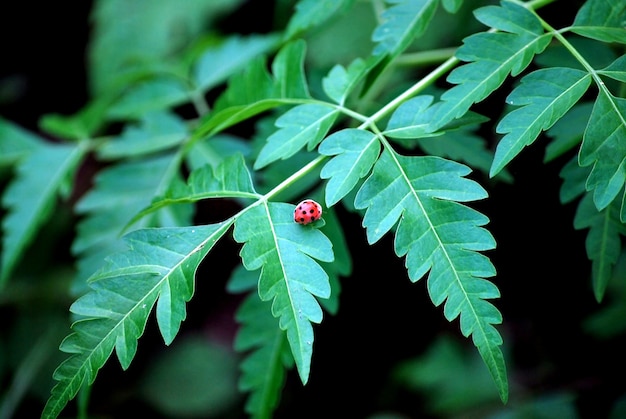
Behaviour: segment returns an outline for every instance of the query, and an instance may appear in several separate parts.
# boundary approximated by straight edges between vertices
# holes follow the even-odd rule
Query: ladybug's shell
[[[294,211],[294,221],[299,224],[306,225],[314,222],[320,219],[322,214],[322,208],[320,204],[312,200],[308,199],[299,203]]]

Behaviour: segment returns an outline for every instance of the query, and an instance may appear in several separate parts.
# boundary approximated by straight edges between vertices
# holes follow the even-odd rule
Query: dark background
[[[488,253],[499,274],[494,281],[503,295],[495,303],[504,316],[504,324],[499,327],[511,358],[508,372],[511,383],[524,387],[527,395],[564,391],[574,392],[581,417],[598,418],[606,416],[613,401],[626,390],[614,360],[622,360],[626,345],[623,338],[599,342],[583,331],[580,323],[599,309],[590,286],[590,266],[584,250],[585,233],[572,228],[575,204],[561,205],[558,196],[561,182],[557,174],[570,155],[545,165],[542,161],[546,138],[540,138],[508,166],[516,181],[513,185],[492,182],[476,173],[475,178],[489,191],[490,199],[471,206],[490,217],[489,229],[497,241],[497,250]],[[440,334],[455,336],[472,350],[470,342],[459,335],[458,321],[447,323],[440,308],[432,307],[423,280],[413,285],[407,278],[404,262],[393,255],[391,235],[369,247],[358,217],[339,209],[354,262],[353,276],[343,279],[339,315],[326,317],[322,325],[316,328],[316,344],[310,381],[304,388],[293,370],[289,375],[277,417],[323,417],[339,408],[349,411],[351,417],[361,417],[386,409],[400,411],[410,417],[427,417],[418,396],[396,387],[390,395],[380,389],[390,381],[389,373],[399,361],[419,355]],[[68,114],[78,111],[88,101],[85,53],[89,32],[90,1],[62,2],[8,2],[3,7],[0,29],[2,46],[0,116],[36,132],[38,117],[49,112]],[[148,327],[132,369],[122,373],[116,362],[108,362],[97,377],[92,404],[95,413],[110,417],[124,417],[129,409],[141,408],[143,413],[150,413],[149,407],[132,400],[112,404],[108,392],[109,387],[130,387],[152,352],[164,349],[156,329]],[[215,315],[232,312],[238,300],[222,290],[232,267],[236,265],[238,248],[230,242],[218,245],[210,257],[223,263],[222,281],[199,282],[184,329],[203,328]],[[250,2],[225,24],[232,32],[264,31],[261,19],[245,19],[268,11]],[[541,13],[557,27],[569,24],[578,6],[568,1],[566,6],[554,6]],[[500,109],[503,98],[496,95],[479,105],[487,112],[492,105]],[[497,139],[489,125],[484,134],[495,144]],[[28,414],[40,412],[41,406],[23,407]],[[227,336],[232,336],[236,324],[226,324]],[[306,405],[307,415],[298,411]]]

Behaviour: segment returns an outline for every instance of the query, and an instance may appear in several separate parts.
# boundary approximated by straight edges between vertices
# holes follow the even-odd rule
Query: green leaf
[[[433,133],[431,129],[432,127],[432,119],[436,108],[430,106],[435,97],[428,95],[421,95],[410,99],[401,104],[393,113],[383,133],[386,136],[392,138],[408,138],[413,139],[441,135],[441,133]]]
[[[330,207],[347,195],[356,185],[360,179],[367,175],[376,161],[380,153],[380,143],[374,134],[369,131],[356,129],[344,129],[331,135],[324,140],[318,149],[321,154],[334,157],[327,162],[323,168],[320,175],[324,179],[330,179],[326,186],[326,205]]]
[[[622,82],[626,82],[626,54],[617,59],[604,69],[598,71],[599,74],[605,75],[614,79]]]
[[[472,35],[465,39],[463,44],[456,53],[457,58],[468,63],[453,70],[446,80],[456,85],[442,95],[434,117],[432,131],[465,114],[472,104],[484,99],[500,86],[509,74],[514,76],[522,72],[528,65],[534,56],[544,50],[551,40],[551,34],[544,34],[540,21],[530,11],[512,2],[504,1],[501,6],[488,6],[475,10],[476,18],[483,23],[501,31],[496,33],[486,32]]]
[[[0,289],[4,286],[9,276],[15,267],[24,251],[36,236],[39,229],[49,218],[53,213],[59,193],[68,193],[68,187],[77,167],[87,152],[86,144],[80,143],[76,145],[56,144],[42,142],[31,151],[29,155],[23,158],[18,165],[16,175],[9,184],[2,197],[2,204],[7,211],[2,223],[3,233],[0,280]]]
[[[238,72],[242,69],[254,58],[262,54],[268,53],[278,45],[279,37],[275,34],[267,35],[251,35],[246,37],[236,36],[231,36],[218,45],[207,49],[198,59],[195,65],[194,72],[194,80],[199,90],[205,91],[222,83],[232,75]]]
[[[151,204],[138,213],[128,224],[131,224],[151,213],[173,204],[190,203],[209,198],[231,198],[258,199],[259,197],[254,188],[250,173],[240,152],[226,158],[216,167],[206,164],[191,173],[186,184],[179,182],[173,183],[163,195],[154,199]]]
[[[95,179],[95,186],[76,204],[76,211],[83,216],[77,227],[78,233],[72,246],[72,252],[79,256],[78,265],[79,270],[74,287],[84,287],[84,281],[97,269],[101,266],[102,259],[119,248],[119,238],[133,217],[143,208],[149,205],[155,196],[162,194],[161,190],[172,182],[172,176],[176,176],[179,164],[178,159],[171,155],[164,155],[133,161],[123,162],[110,166],[98,173]],[[175,226],[190,225],[192,214],[191,206],[179,206],[175,208],[165,208],[139,223],[135,228],[151,226]]]
[[[502,400],[506,401],[508,394],[508,385],[504,360],[501,350],[502,338],[493,325],[502,322],[501,314],[487,299],[499,298],[499,291],[493,284],[482,278],[495,276],[495,269],[488,258],[477,252],[495,248],[495,242],[490,233],[481,227],[488,222],[487,217],[455,201],[462,202],[485,198],[487,193],[476,182],[463,178],[471,171],[466,166],[436,157],[404,157],[385,150],[376,164],[372,173],[364,183],[355,198],[355,208],[367,209],[363,221],[369,243],[374,243],[397,224],[394,246],[396,254],[401,257],[406,255],[406,265],[410,280],[417,281],[429,271],[427,286],[432,301],[437,306],[445,302],[444,315],[450,322],[459,316],[461,331],[464,336],[471,336],[494,380]]]
[[[280,129],[270,136],[255,161],[254,168],[260,169],[277,160],[289,158],[306,146],[309,151],[314,149],[329,131],[337,117],[339,111],[332,107],[316,104],[304,104],[292,108],[277,119],[275,125]]]
[[[293,205],[260,201],[260,204],[249,207],[235,222],[234,239],[240,243],[244,243],[240,253],[244,266],[249,270],[261,269],[259,281],[259,295],[263,301],[273,300],[272,314],[279,319],[280,328],[286,331],[291,350],[302,382],[307,383],[313,347],[313,330],[311,322],[320,323],[322,319],[322,310],[315,297],[328,298],[331,291],[327,275],[314,259],[330,263],[333,259],[332,245],[326,236],[312,226],[302,226],[293,222]]]
[[[135,157],[164,150],[178,145],[187,137],[188,133],[187,127],[185,123],[181,118],[174,114],[165,112],[150,112],[142,114],[140,121],[136,124],[132,124],[126,125],[121,135],[105,143],[99,150],[98,155],[105,159],[116,159],[126,157]]]
[[[579,35],[606,42],[615,42],[626,43],[626,32],[624,29],[624,19],[626,15],[626,5],[620,0],[588,0],[580,9],[577,14],[573,25],[570,29]]]
[[[365,74],[366,64],[361,58],[356,58],[349,66],[347,70],[342,65],[335,65],[328,74],[322,81],[323,90],[327,95],[339,105],[343,105],[347,97]]]
[[[21,159],[26,157],[40,146],[44,140],[40,137],[7,120],[0,117],[0,167],[8,165],[13,165]]]
[[[195,271],[202,260],[233,223],[232,218],[222,223],[203,226],[138,230],[124,237],[130,249],[110,256],[102,270],[95,274],[90,281],[91,291],[80,298],[71,306],[71,311],[83,318],[72,325],[73,332],[61,343],[61,350],[72,355],[58,367],[53,376],[58,382],[55,386],[42,414],[43,419],[57,417],[66,404],[73,398],[84,383],[92,385],[98,372],[115,349],[120,363],[124,369],[128,368],[136,352],[138,338],[142,335],[149,315],[157,299],[156,319],[165,343],[169,345],[175,337],[186,314],[185,304],[193,296]]]
[[[215,109],[199,124],[196,134],[198,138],[215,133],[255,115],[281,105],[294,103],[294,99],[306,99],[310,98],[304,72],[304,61],[306,44],[300,40],[285,45],[278,53],[272,64],[273,77],[267,72],[265,60],[261,58],[253,60],[246,67],[242,74],[231,77],[226,91],[219,97],[215,104]]]
[[[575,105],[545,133],[553,139],[546,147],[544,162],[551,161],[562,155],[569,150],[580,144],[592,110],[593,103],[587,102]]]
[[[503,169],[524,147],[533,143],[542,131],[548,129],[559,119],[579,100],[589,87],[592,77],[586,72],[568,68],[549,68],[535,71],[522,78],[521,82],[506,99],[509,104],[521,106],[505,116],[496,127],[496,131],[501,134],[506,134],[498,144],[489,176],[493,176]]]
[[[566,163],[559,174],[562,179],[564,180],[560,190],[560,201],[563,203],[567,203],[573,201],[577,197],[585,193],[585,188],[586,180],[589,174],[589,169],[579,166],[576,158],[572,158],[569,162]]]
[[[388,0],[387,2],[392,5],[381,14],[382,23],[376,28],[372,36],[372,40],[378,44],[372,53],[375,55],[388,54],[394,57],[406,49],[414,39],[423,33],[432,19],[437,7],[439,0]]]
[[[294,363],[285,334],[279,327],[278,322],[271,314],[271,304],[260,300],[257,292],[252,292],[244,301],[236,312],[236,319],[241,326],[237,334],[234,346],[238,352],[250,351],[240,365],[242,373],[239,384],[240,390],[250,392],[245,408],[246,412],[257,418],[270,418],[278,405],[282,388],[285,382],[287,368],[291,369]]]
[[[350,8],[354,0],[299,0],[296,5],[294,12],[287,26],[285,38],[290,39],[299,33],[303,32],[313,27],[318,26],[340,13]]]
[[[603,298],[607,285],[613,273],[613,269],[616,264],[621,252],[621,244],[620,235],[626,235],[626,227],[620,220],[619,202],[614,201],[607,207],[600,211],[596,209],[590,194],[586,194],[579,204],[574,220],[574,228],[579,229],[589,229],[586,241],[586,248],[587,254],[592,263],[592,281],[594,293],[597,301],[601,302]]]
[[[584,167],[593,165],[592,169],[587,182],[587,190],[593,191],[593,197],[596,207],[601,210],[608,206],[623,187],[626,177],[626,144],[623,140],[626,136],[626,100],[615,97],[605,91],[601,90],[592,110],[591,116],[583,137],[583,141],[579,155],[579,164]]]

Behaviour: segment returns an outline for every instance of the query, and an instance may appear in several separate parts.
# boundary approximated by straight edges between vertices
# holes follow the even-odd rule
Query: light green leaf
[[[436,108],[430,106],[435,97],[428,95],[421,95],[410,99],[401,104],[393,113],[383,134],[388,137],[393,138],[408,138],[413,139],[441,135],[441,133],[432,133],[431,129],[433,115]]]
[[[9,276],[15,267],[24,251],[36,236],[39,229],[49,218],[53,213],[59,193],[67,192],[68,183],[74,175],[77,167],[87,152],[86,144],[80,143],[75,145],[43,143],[38,145],[25,157],[19,163],[16,176],[11,180],[2,197],[2,205],[8,211],[2,222],[3,233],[0,280],[0,289],[4,286]]]
[[[291,350],[302,382],[306,383],[308,379],[313,347],[313,330],[311,322],[320,323],[322,319],[322,310],[315,297],[328,298],[331,291],[327,275],[315,260],[329,262],[333,260],[332,244],[318,229],[311,226],[302,226],[293,222],[293,205],[278,203],[261,202],[261,204],[250,207],[235,222],[234,239],[240,243],[244,243],[240,253],[244,266],[249,270],[261,269],[259,281],[259,295],[263,301],[272,300],[272,314],[279,319],[280,328],[286,331]]]
[[[598,302],[602,301],[608,283],[621,252],[621,244],[620,235],[626,235],[626,227],[620,220],[619,201],[614,201],[607,207],[600,211],[594,206],[591,194],[586,194],[580,202],[574,220],[574,228],[579,229],[589,229],[586,241],[586,249],[588,257],[592,262],[592,281],[595,298]]]
[[[592,169],[587,182],[587,190],[593,191],[594,202],[599,211],[609,205],[623,187],[626,180],[626,142],[622,140],[626,137],[626,100],[615,97],[601,90],[593,108],[590,119],[583,137],[583,142],[579,154],[579,164],[584,167],[593,165]]]
[[[592,78],[587,72],[568,68],[549,68],[535,71],[522,78],[520,85],[514,89],[507,98],[507,102],[512,105],[521,106],[505,116],[496,127],[496,131],[501,134],[506,134],[498,144],[490,172],[491,177],[503,169],[524,147],[533,143],[542,131],[548,129],[559,119],[579,100],[589,87]]]
[[[588,0],[580,9],[577,14],[571,30],[579,35],[606,42],[615,42],[626,43],[626,32],[624,29],[624,20],[626,16],[626,5],[620,0]]]
[[[151,204],[139,212],[128,224],[131,224],[151,213],[163,208],[174,204],[191,203],[204,199],[215,198],[238,198],[257,199],[261,197],[255,192],[250,173],[246,166],[242,155],[238,153],[224,159],[220,164],[215,167],[207,164],[193,171],[190,175],[186,184],[179,182],[173,183],[163,195],[154,199]]]
[[[361,58],[356,58],[349,66],[347,70],[342,66],[338,64],[333,67],[328,74],[322,81],[323,90],[329,97],[337,103],[343,105],[347,97],[365,74],[366,64]]]
[[[236,318],[241,326],[237,334],[234,346],[238,352],[251,351],[240,364],[242,373],[239,384],[241,390],[251,392],[245,406],[246,412],[257,418],[269,418],[277,407],[286,376],[286,370],[292,368],[294,363],[285,334],[279,327],[278,321],[271,315],[271,304],[259,299],[258,293],[253,292],[246,298],[237,311]]]
[[[105,143],[99,150],[99,156],[105,159],[116,159],[126,157],[135,157],[164,150],[180,144],[185,139],[188,134],[187,126],[183,120],[175,114],[163,112],[149,112],[142,115],[141,120],[136,124],[132,124],[126,125],[121,135]]]
[[[304,104],[292,108],[277,119],[275,125],[280,129],[270,136],[255,161],[254,168],[260,169],[277,160],[289,158],[306,146],[309,151],[314,149],[324,137],[332,126],[339,112],[336,108],[315,104]]]
[[[360,179],[367,175],[376,161],[380,153],[380,143],[372,132],[358,129],[344,129],[331,135],[324,140],[318,149],[321,154],[334,157],[325,164],[320,174],[321,178],[330,179],[326,186],[326,205],[330,207],[347,195],[356,185]]]
[[[493,325],[502,322],[501,314],[487,299],[499,298],[499,291],[493,284],[482,278],[495,276],[495,269],[488,258],[477,252],[495,248],[495,242],[490,233],[482,227],[488,222],[487,217],[455,201],[462,202],[485,198],[487,193],[476,182],[463,178],[471,171],[466,166],[436,157],[404,157],[385,150],[376,164],[372,173],[364,183],[355,198],[355,208],[367,209],[362,223],[367,230],[368,241],[373,244],[397,224],[394,246],[396,254],[401,257],[406,255],[406,265],[410,280],[417,281],[429,271],[427,286],[432,301],[437,306],[445,301],[444,315],[450,322],[460,315],[460,328],[464,336],[471,336],[489,370],[503,401],[508,398],[508,383],[503,355],[499,347],[503,340]]]
[[[218,85],[225,81],[228,77],[244,68],[253,58],[271,51],[277,46],[279,39],[278,35],[272,34],[267,35],[253,35],[245,37],[233,36],[225,39],[222,43],[206,50],[198,59],[194,69],[194,79],[198,89],[205,91]]]
[[[453,70],[446,80],[456,85],[441,96],[441,102],[434,105],[438,108],[433,120],[432,131],[465,114],[472,104],[484,99],[500,86],[509,74],[514,76],[522,72],[528,65],[534,56],[544,50],[551,40],[551,34],[544,34],[541,23],[530,11],[512,2],[504,1],[501,6],[488,6],[475,10],[475,16],[483,23],[501,31],[496,33],[485,32],[472,35],[465,39],[463,44],[456,53],[457,58],[468,63]]]
[[[102,270],[93,276],[90,281],[91,291],[80,298],[71,306],[71,311],[84,318],[72,324],[73,332],[61,343],[61,350],[72,355],[58,367],[54,374],[56,384],[42,414],[43,418],[56,418],[64,407],[76,394],[83,384],[92,384],[98,372],[115,349],[119,360],[124,369],[128,368],[136,352],[138,339],[143,333],[149,315],[158,298],[156,313],[157,322],[166,344],[170,344],[176,335],[186,315],[185,303],[192,297],[194,290],[194,278],[197,267],[216,242],[222,237],[233,223],[232,219],[222,223],[204,226],[139,230],[131,233],[125,237],[130,249],[111,256]]]

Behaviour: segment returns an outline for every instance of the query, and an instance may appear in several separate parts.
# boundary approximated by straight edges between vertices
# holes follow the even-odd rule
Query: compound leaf
[[[620,0],[588,0],[580,9],[577,14],[571,30],[579,35],[606,42],[615,42],[626,43],[626,32],[624,29],[624,17],[626,14],[626,5]]]
[[[61,350],[72,355],[57,368],[53,376],[58,382],[53,389],[42,415],[45,419],[56,417],[84,383],[92,384],[98,372],[115,349],[120,363],[124,369],[128,368],[136,352],[138,339],[143,333],[149,314],[157,300],[156,319],[165,343],[169,345],[173,340],[186,316],[185,304],[192,297],[194,289],[194,278],[197,267],[213,246],[225,233],[233,223],[232,219],[221,223],[203,226],[137,230],[124,237],[130,249],[110,256],[105,266],[90,278],[91,291],[80,298],[71,306],[71,311],[83,318],[72,325],[73,332],[61,343]]]
[[[295,11],[290,20],[287,26],[285,38],[289,38],[312,27],[318,26],[327,21],[342,11],[348,9],[355,0],[299,0],[295,7]]]
[[[569,68],[549,68],[535,71],[522,78],[520,85],[514,89],[507,98],[508,104],[521,106],[506,115],[496,127],[496,131],[501,134],[506,134],[498,144],[489,176],[494,176],[499,172],[526,146],[534,142],[541,132],[549,128],[559,119],[579,100],[589,87],[592,78],[587,72]]]
[[[499,347],[502,343],[502,338],[494,326],[502,321],[501,313],[487,300],[499,297],[499,292],[495,285],[483,278],[494,276],[496,271],[488,258],[477,252],[495,248],[495,242],[490,233],[482,227],[488,222],[487,217],[457,202],[462,202],[485,198],[487,193],[474,181],[464,178],[471,170],[466,166],[437,157],[404,157],[385,150],[357,194],[355,200],[355,208],[366,208],[363,224],[367,231],[368,242],[374,243],[397,224],[394,246],[396,254],[401,257],[406,255],[406,264],[410,280],[417,281],[429,271],[427,286],[431,299],[437,307],[445,301],[444,315],[450,322],[459,316],[461,331],[464,336],[471,336],[494,380],[503,401],[508,398],[508,386],[503,355]]]
[[[457,85],[442,94],[440,103],[433,105],[437,107],[431,132],[466,113],[473,103],[481,101],[499,87],[509,74],[515,76],[526,68],[534,56],[544,50],[552,36],[544,33],[541,23],[536,16],[523,7],[512,2],[504,1],[501,6],[488,6],[476,10],[475,15],[478,20],[485,24],[501,31],[496,33],[486,32],[475,34],[466,38],[456,54],[460,60],[470,62],[452,70],[446,81]]]
[[[333,261],[333,254],[331,242],[322,232],[311,226],[302,226],[293,222],[293,205],[263,202],[250,207],[238,217],[235,224],[234,237],[237,242],[244,243],[240,253],[244,266],[249,270],[261,269],[258,287],[259,295],[263,301],[272,300],[272,314],[279,319],[280,329],[285,330],[302,383],[307,383],[310,368],[313,340],[313,330],[311,322],[319,323],[322,319],[322,310],[316,298],[328,298],[331,290],[327,274],[314,259],[325,262]]]

